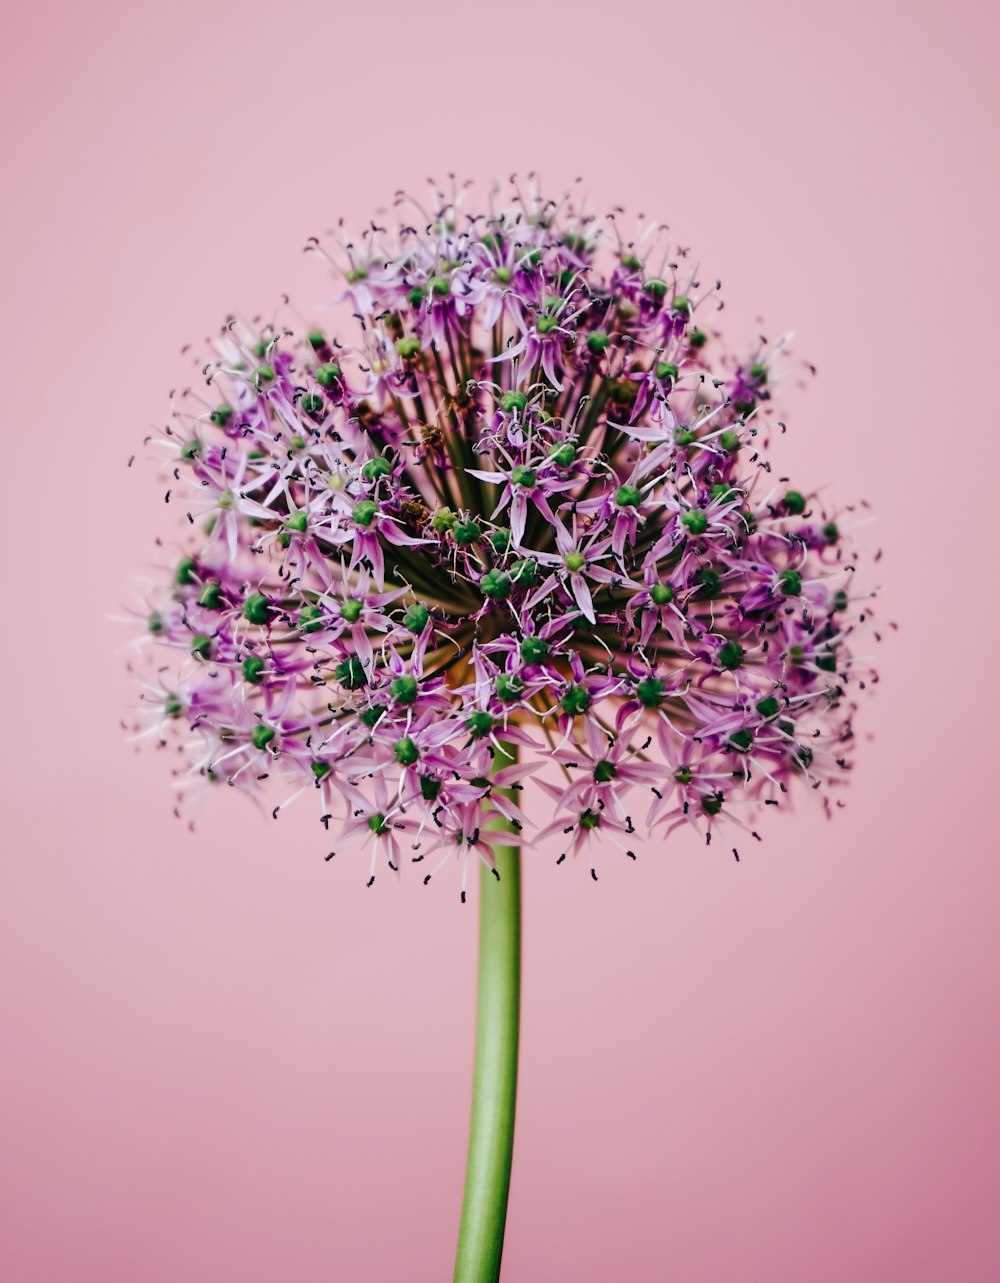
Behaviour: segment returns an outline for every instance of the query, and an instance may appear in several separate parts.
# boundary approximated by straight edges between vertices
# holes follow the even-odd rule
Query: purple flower
[[[784,801],[795,787],[826,791],[847,775],[854,708],[848,693],[869,675],[851,656],[852,635],[871,615],[870,595],[856,586],[852,509],[825,509],[814,491],[792,488],[766,458],[786,358],[784,340],[732,356],[698,321],[716,306],[654,227],[627,241],[616,227],[528,193],[480,218],[459,210],[459,198],[438,195],[395,235],[373,225],[361,241],[320,251],[341,277],[350,321],[341,336],[229,325],[206,369],[210,399],[186,395],[163,439],[171,501],[184,515],[177,559],[142,596],[143,644],[133,652],[155,670],[141,688],[137,736],[157,744],[177,740],[195,780],[279,795],[273,814],[295,798],[314,794],[335,850],[363,849],[369,874],[425,861],[424,880],[447,862],[492,861],[502,819],[502,841],[586,856],[590,865],[631,852],[637,829],[663,835],[685,825],[703,834]],[[547,826],[531,832],[532,796],[543,799]]]

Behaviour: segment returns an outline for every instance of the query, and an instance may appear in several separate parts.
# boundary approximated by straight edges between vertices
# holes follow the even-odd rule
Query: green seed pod
[[[497,697],[501,702],[507,704],[519,702],[524,690],[524,681],[516,674],[499,673],[496,678],[494,684]]]
[[[666,699],[666,685],[662,680],[650,674],[641,680],[636,686],[636,698],[644,707],[653,708],[661,706]]]
[[[392,470],[392,463],[383,456],[378,456],[363,463],[361,471],[363,478],[368,481],[373,481],[391,474]]]
[[[324,623],[321,608],[315,602],[303,606],[299,612],[298,621],[299,628],[303,634],[310,634],[321,630]]]
[[[591,698],[586,688],[581,685],[574,684],[569,686],[563,695],[560,702],[563,711],[573,716],[581,715],[589,709],[591,702]]]
[[[782,502],[785,511],[792,515],[798,516],[803,514],[807,506],[807,502],[805,496],[796,490],[791,490],[786,493]]]
[[[249,622],[255,625],[266,625],[270,617],[271,608],[267,597],[260,593],[250,593],[245,600],[243,608],[243,617]]]
[[[396,702],[403,705],[410,705],[416,701],[419,691],[419,684],[416,678],[407,674],[397,678],[390,683],[389,690]]]
[[[175,574],[175,582],[179,585],[186,586],[196,583],[195,575],[197,570],[197,563],[193,558],[185,557],[178,564]]]
[[[494,724],[494,720],[490,714],[484,710],[474,710],[466,720],[466,726],[473,738],[478,739],[487,737],[492,731]]]
[[[708,527],[709,521],[708,517],[702,509],[690,509],[682,515],[681,522],[691,534],[697,536],[705,533]]]
[[[488,534],[487,538],[496,553],[501,554],[505,553],[510,548],[512,541],[512,533],[510,529],[505,527],[500,527]]]
[[[523,662],[530,664],[537,664],[549,656],[551,649],[550,643],[544,639],[532,635],[525,638],[521,644],[520,653]]]
[[[468,520],[454,524],[453,536],[456,543],[460,546],[468,546],[476,542],[481,536],[481,528],[475,520]]]
[[[418,635],[423,631],[430,617],[429,607],[425,603],[417,602],[408,608],[403,617],[403,625],[411,634]]]
[[[368,684],[368,679],[360,659],[356,656],[351,656],[337,663],[334,669],[334,674],[337,680],[348,690],[360,689]]]
[[[538,564],[530,558],[523,558],[513,563],[511,570],[511,579],[518,588],[524,590],[535,586],[540,580],[540,573]]]
[[[522,393],[518,391],[508,391],[502,395],[500,404],[502,409],[505,413],[522,413],[525,409],[527,405],[527,397]]]
[[[504,599],[511,593],[512,581],[510,576],[502,571],[490,570],[484,573],[479,583],[480,590],[484,596],[498,600]]]
[[[261,684],[263,680],[263,673],[265,666],[265,661],[261,656],[251,655],[244,660],[241,667],[243,679],[253,685]]]
[[[456,514],[448,507],[439,507],[433,514],[431,518],[431,525],[433,530],[439,534],[444,534],[453,527],[456,521]]]
[[[745,657],[745,650],[739,643],[730,640],[724,643],[717,653],[718,662],[723,669],[732,671],[740,667]]]
[[[213,610],[221,609],[222,603],[222,587],[217,581],[209,580],[204,583],[198,597],[198,604],[206,609]]]

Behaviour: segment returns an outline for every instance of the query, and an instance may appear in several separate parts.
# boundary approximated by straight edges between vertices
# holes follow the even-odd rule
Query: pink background
[[[997,243],[995,9],[985,4],[546,4],[173,3],[26,4],[6,19],[2,57],[5,561],[1,1108],[0,1275],[6,1283],[258,1283],[449,1279],[463,1168],[473,1008],[475,910],[410,878],[365,891],[362,864],[325,865],[322,833],[307,807],[272,826],[236,796],[216,799],[191,836],[171,818],[166,762],[131,750],[117,725],[132,698],[113,615],[170,517],[151,469],[124,467],[145,432],[165,420],[167,388],[190,377],[180,344],[213,330],[228,309],[269,312],[284,289],[308,314],[332,289],[300,245],[338,216],[360,223],[398,187],[450,169],[481,179],[538,166],[554,188],[582,173],[597,206],[620,202],[666,218],[724,284],[733,339],[749,335],[758,312],[776,329],[792,325],[821,377],[796,403],[782,458],[796,478],[875,503],[884,613],[901,624],[880,650],[885,682],[860,723],[865,736],[848,809],[829,825],[810,805],[775,821],[741,864],[686,837],[592,881],[541,852],[527,865],[523,1074],[506,1271],[507,1283],[854,1283],[998,1280],[1000,1013],[996,791]]]

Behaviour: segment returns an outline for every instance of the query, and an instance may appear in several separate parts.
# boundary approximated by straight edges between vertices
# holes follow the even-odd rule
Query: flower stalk
[[[497,878],[484,863],[480,871],[479,946],[476,1033],[471,1120],[466,1177],[454,1275],[455,1283],[494,1283],[499,1278],[513,1153],[519,1039],[521,932],[521,897],[520,852],[515,846],[494,846]]]

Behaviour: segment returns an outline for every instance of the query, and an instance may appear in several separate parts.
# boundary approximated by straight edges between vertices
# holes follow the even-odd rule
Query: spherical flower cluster
[[[486,216],[462,212],[462,198],[439,196],[393,236],[374,224],[360,242],[321,251],[346,281],[343,297],[354,319],[350,338],[229,323],[205,372],[210,396],[185,395],[166,432],[172,503],[181,505],[189,532],[169,573],[149,590],[147,629],[158,677],[142,691],[151,732],[163,742],[175,727],[194,775],[254,792],[276,774],[285,782],[274,813],[305,790],[316,794],[336,848],[367,847],[366,874],[429,858],[425,880],[447,860],[492,862],[494,842],[526,844],[559,858],[583,853],[596,879],[600,859],[630,855],[637,830],[662,839],[683,824],[710,836],[723,818],[747,829],[746,808],[777,804],[793,784],[818,788],[844,774],[851,731],[845,688],[861,684],[846,641],[869,607],[855,592],[841,515],[778,476],[764,456],[784,347],[761,340],[744,359],[728,356],[710,325],[719,303],[655,226],[624,240],[614,217],[598,220],[561,201],[518,195]],[[530,789],[543,795],[548,827],[531,825]]]

